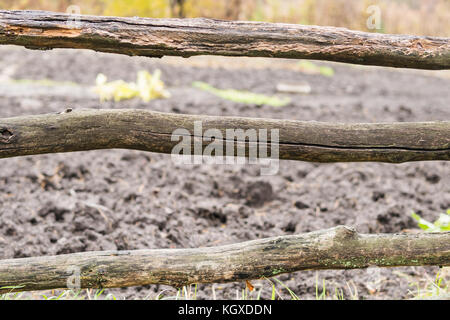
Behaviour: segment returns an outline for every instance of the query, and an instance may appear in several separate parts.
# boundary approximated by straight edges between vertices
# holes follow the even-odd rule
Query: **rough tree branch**
[[[260,150],[262,145],[268,148],[267,154],[271,157],[272,149],[271,133],[273,129],[279,129],[279,159],[285,159],[318,162],[352,162],[363,161],[399,163],[409,161],[438,160],[450,160],[450,122],[384,123],[348,124],[305,121],[172,114],[133,109],[103,110],[84,109],[63,113],[0,119],[0,158],[50,153],[119,148],[140,150],[163,153],[170,153],[184,136],[173,139],[172,134],[176,129],[185,128],[191,138],[192,155],[196,151],[193,146],[198,140],[202,147],[198,151],[202,151],[211,143],[211,139],[195,135],[195,121],[201,121],[202,129],[201,136],[207,129],[218,129],[224,136],[215,139],[215,144],[220,144],[224,156],[226,153],[226,146],[231,143],[236,150],[234,154],[238,155],[237,148],[245,149],[247,157],[251,146]],[[267,128],[267,141],[227,140],[227,129],[259,130]]]
[[[42,11],[0,11],[0,44],[11,44],[24,46],[31,49],[73,48],[142,56],[159,57],[170,55],[187,57],[197,55],[250,56],[325,60],[357,64],[422,69],[450,69],[450,39],[446,38],[370,33],[349,30],[341,28],[272,23],[228,21],[205,19],[163,19],[107,17],[82,15],[78,16]]]
[[[89,252],[40,257],[0,260],[0,287],[13,286],[22,286],[11,291],[40,290],[67,287],[67,280],[77,267],[79,271],[81,288],[102,288],[123,287],[154,284],[164,284],[176,287],[196,283],[218,283],[239,281],[269,277],[284,273],[313,269],[351,269],[375,266],[384,267],[429,265],[450,266],[450,232],[438,233],[361,235],[350,227],[341,226],[330,229],[298,235],[281,236],[222,246],[191,249],[166,249],[122,251]],[[0,293],[8,292],[12,289],[2,289]]]

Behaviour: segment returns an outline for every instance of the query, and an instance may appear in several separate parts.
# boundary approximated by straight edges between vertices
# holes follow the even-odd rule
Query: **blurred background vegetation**
[[[35,10],[44,10],[65,12],[70,5],[79,5],[82,14],[108,15],[115,16],[135,16],[160,18],[175,17],[202,17],[235,20],[250,20],[291,23],[337,26],[358,30],[368,31],[366,22],[371,13],[367,13],[367,8],[371,5],[378,5],[381,9],[382,29],[375,32],[411,34],[449,37],[450,33],[450,0],[0,0],[0,9]]]

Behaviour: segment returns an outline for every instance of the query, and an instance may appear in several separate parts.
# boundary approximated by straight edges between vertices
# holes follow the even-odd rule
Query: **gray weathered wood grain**
[[[191,249],[165,249],[121,251],[88,252],[49,256],[0,260],[0,287],[13,286],[22,286],[15,289],[0,289],[0,292],[39,290],[67,287],[67,281],[73,283],[74,270],[79,270],[80,288],[102,288],[123,287],[154,284],[164,284],[176,287],[197,283],[219,283],[258,279],[301,270],[318,269],[353,269],[374,266],[383,267],[433,265],[450,266],[450,232],[438,233],[362,235],[350,227],[340,226],[334,228],[304,234],[283,236],[250,241],[229,245]]]
[[[0,44],[11,44],[24,46],[31,49],[73,48],[140,56],[159,57],[170,55],[186,57],[197,55],[208,55],[269,57],[325,60],[366,65],[424,69],[450,69],[450,38],[446,38],[370,33],[348,30],[344,28],[309,26],[290,24],[212,20],[208,19],[171,19],[125,18],[81,15],[75,17],[78,24],[74,24],[74,16],[58,13],[39,11],[0,11]]]
[[[107,110],[83,109],[64,113],[27,116],[0,119],[0,158],[50,153],[119,148],[140,150],[163,153],[171,153],[173,149],[181,140],[181,136],[177,139],[172,139],[172,133],[177,129],[183,128],[188,130],[187,134],[191,137],[191,150],[193,155],[196,151],[193,146],[194,141],[200,141],[202,155],[204,150],[212,141],[193,134],[195,121],[200,121],[202,125],[201,136],[207,129],[217,129],[223,134],[222,138],[216,138],[215,143],[222,143],[222,153],[226,155],[226,146],[230,143],[236,148],[244,148],[247,157],[249,153],[249,145],[266,146],[270,157],[272,148],[271,131],[279,129],[279,159],[319,162],[353,162],[364,161],[398,163],[410,161],[439,160],[450,160],[450,121],[406,123],[361,123],[353,124],[287,120],[174,114],[128,109]],[[268,142],[260,141],[227,140],[227,129],[257,130],[267,129]]]

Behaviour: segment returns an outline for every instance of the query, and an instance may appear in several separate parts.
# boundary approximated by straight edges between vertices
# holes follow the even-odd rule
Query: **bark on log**
[[[77,16],[41,11],[0,11],[0,44],[20,45],[32,49],[72,48],[91,49],[96,51],[155,57],[170,55],[187,57],[197,55],[250,56],[325,60],[366,65],[424,69],[450,69],[450,38],[446,38],[382,34],[353,31],[342,28],[254,22],[225,21],[206,19],[163,19],[106,17],[81,15]]]
[[[319,162],[353,162],[364,161],[398,163],[410,161],[439,160],[450,160],[450,121],[406,123],[371,123],[351,124],[269,119],[171,114],[142,110],[124,109],[108,110],[83,109],[60,113],[0,119],[0,158],[50,153],[119,148],[140,150],[163,153],[171,153],[173,149],[183,139],[190,137],[192,154],[202,154],[206,147],[213,141],[203,136],[208,129],[218,129],[222,135],[215,138],[214,144],[223,145],[219,149],[226,155],[227,143],[234,147],[234,155],[238,155],[237,149],[245,150],[245,156],[249,157],[249,151],[267,147],[269,157],[273,156],[275,137],[271,130],[279,129],[279,159]],[[245,133],[249,129],[255,129],[257,134],[263,129],[267,129],[267,141],[244,138],[237,140],[227,134],[227,129],[242,129]],[[187,132],[174,139],[172,135],[175,129],[185,128]],[[201,122],[201,132],[195,132],[195,124]],[[201,145],[196,151],[194,143]],[[265,155],[257,153],[258,157]]]
[[[176,287],[197,283],[218,283],[240,281],[274,276],[279,274],[312,269],[353,269],[374,266],[384,267],[429,265],[450,266],[450,232],[439,233],[362,235],[349,227],[339,226],[334,228],[310,233],[269,238],[222,246],[191,249],[166,249],[122,251],[88,252],[53,256],[0,260],[0,287],[13,286],[22,286],[15,289],[0,288],[0,292],[39,290],[61,288],[66,288],[68,279],[72,284],[75,269],[79,271],[80,288],[102,288],[123,287],[154,284],[164,284]]]

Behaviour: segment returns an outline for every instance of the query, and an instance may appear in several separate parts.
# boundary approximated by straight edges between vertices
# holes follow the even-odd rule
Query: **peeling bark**
[[[446,38],[383,34],[354,31],[342,28],[256,22],[228,21],[205,19],[171,19],[125,18],[82,15],[78,16],[42,11],[0,11],[0,44],[20,45],[32,49],[73,48],[140,56],[159,57],[170,55],[186,57],[197,55],[208,55],[269,57],[325,60],[366,65],[424,69],[450,69],[450,39]],[[74,17],[79,18],[76,25],[72,22]]]
[[[50,153],[119,148],[141,150],[169,154],[184,136],[180,135],[178,139],[171,139],[175,129],[186,128],[191,139],[191,154],[199,154],[194,147],[195,140],[203,146],[197,150],[202,152],[211,143],[211,139],[202,136],[207,129],[219,129],[223,136],[215,139],[215,143],[220,144],[225,156],[227,144],[231,144],[237,156],[237,148],[245,149],[245,154],[248,158],[250,148],[267,147],[269,157],[273,156],[272,149],[271,132],[275,129],[279,130],[279,159],[319,162],[353,162],[362,161],[398,163],[409,161],[438,160],[450,160],[450,122],[384,123],[368,123],[352,124],[270,119],[206,116],[172,114],[133,109],[99,110],[84,109],[61,113],[0,119],[0,158]],[[243,140],[236,140],[227,139],[226,129],[258,130],[267,129],[267,141]],[[194,123],[201,120],[202,130],[199,136],[194,134]]]
[[[163,284],[177,287],[197,283],[217,283],[241,281],[275,276],[279,274],[312,269],[354,269],[374,266],[383,267],[433,265],[450,266],[450,232],[439,233],[362,235],[357,233],[352,227],[339,226],[334,228],[310,233],[269,238],[222,246],[191,249],[165,249],[121,251],[87,252],[53,256],[0,260],[0,287],[11,286],[21,286],[15,289],[0,289],[0,293],[15,291],[24,291],[66,288],[68,278],[74,275],[74,270],[80,270],[80,288],[104,288],[123,287],[153,284]]]

